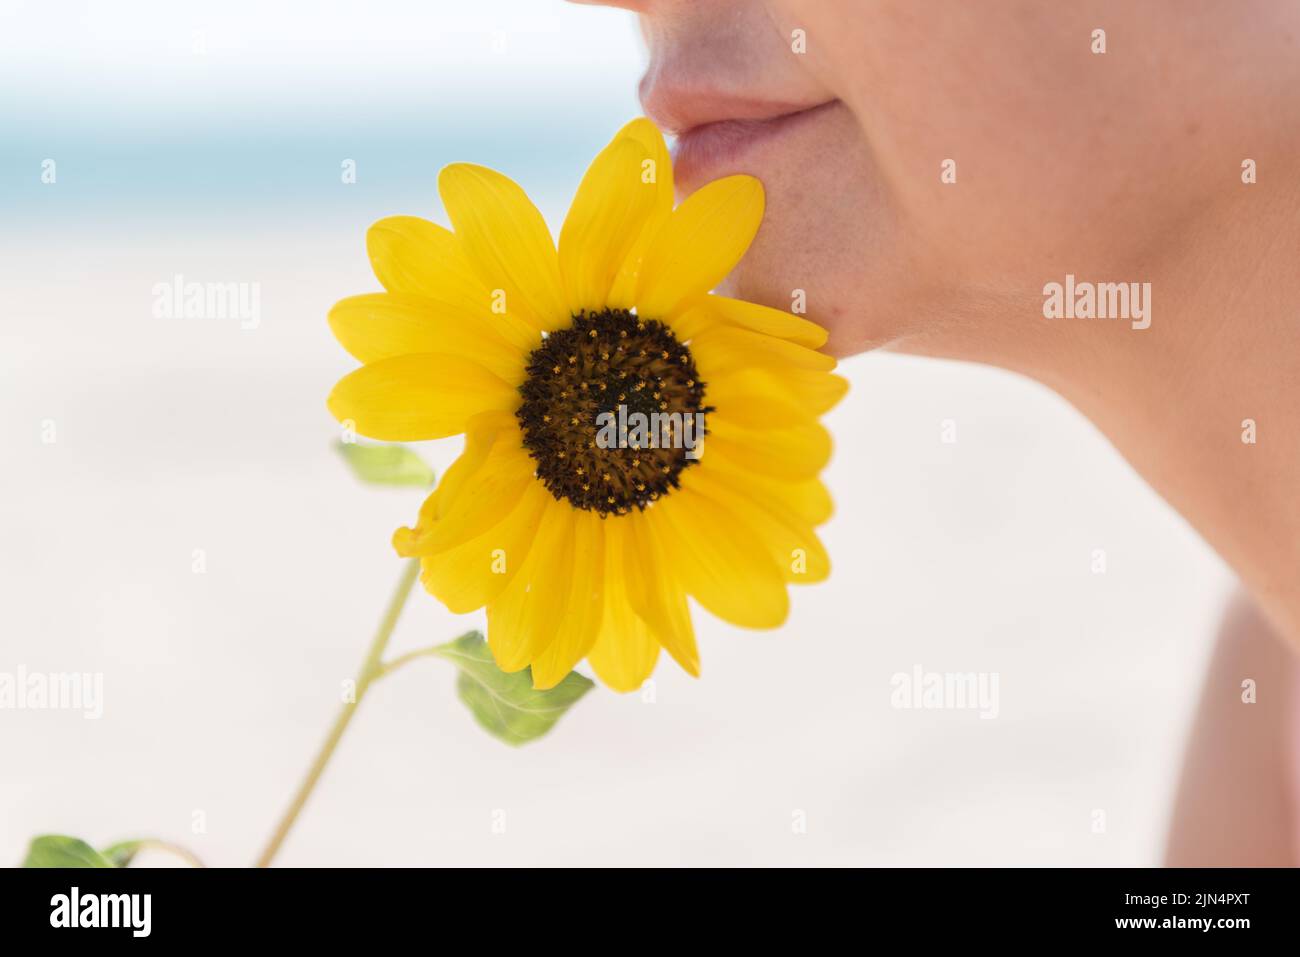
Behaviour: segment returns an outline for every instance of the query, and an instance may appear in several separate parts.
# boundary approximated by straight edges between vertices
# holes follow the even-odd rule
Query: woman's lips
[[[762,119],[729,119],[697,125],[677,135],[673,150],[675,180],[688,193],[710,181],[729,174],[755,171],[746,167],[758,146],[778,141],[792,134],[838,102],[833,100],[813,107]]]

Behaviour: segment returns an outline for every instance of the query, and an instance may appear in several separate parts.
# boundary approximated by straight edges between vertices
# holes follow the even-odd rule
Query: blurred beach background
[[[19,863],[31,835],[69,832],[97,845],[148,834],[187,845],[212,865],[250,864],[307,766],[361,657],[401,568],[388,543],[393,529],[414,519],[422,494],[359,485],[331,447],[339,432],[323,400],[353,362],[331,338],[324,315],[337,298],[378,289],[364,254],[365,227],[387,214],[443,218],[435,185],[440,166],[463,159],[499,168],[527,188],[556,230],[587,161],[638,108],[634,92],[644,55],[630,15],[542,0],[411,3],[0,3],[0,430],[0,671],[103,673],[103,718],[72,711],[0,710],[0,864]],[[839,509],[823,532],[836,568],[829,583],[795,591],[789,624],[775,633],[746,633],[695,610],[704,677],[693,681],[663,656],[650,695],[591,692],[541,741],[515,751],[482,733],[456,698],[450,665],[421,660],[373,689],[279,859],[285,865],[1030,865],[1158,864],[1183,745],[1219,613],[1233,582],[1222,564],[1077,413],[1042,387],[994,369],[874,354],[842,363],[853,390],[829,420],[838,448],[826,477]],[[998,674],[998,712],[894,709],[891,676],[923,670]],[[261,321],[155,319],[154,285],[186,281],[259,284]],[[483,622],[414,595],[393,639],[397,652],[449,639]],[[420,446],[440,472],[459,452],[459,439]]]

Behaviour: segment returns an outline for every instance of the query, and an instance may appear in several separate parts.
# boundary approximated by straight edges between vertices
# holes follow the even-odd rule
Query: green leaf
[[[102,855],[110,862],[111,866],[122,868],[128,867],[137,854],[148,842],[143,840],[132,840],[117,843],[103,850]]]
[[[60,835],[44,835],[33,838],[23,864],[23,868],[110,868],[114,866],[105,856],[83,841],[72,837]]]
[[[336,440],[335,447],[350,466],[355,476],[364,482],[392,486],[412,486],[429,487],[434,483],[435,473],[415,452],[402,445],[370,445]]]
[[[458,694],[481,726],[498,739],[515,746],[529,742],[546,734],[574,703],[594,686],[590,680],[572,671],[554,688],[543,691],[533,689],[530,669],[507,674],[498,668],[482,635],[478,632],[471,632],[453,641],[437,647],[433,653],[454,663],[459,669]]]

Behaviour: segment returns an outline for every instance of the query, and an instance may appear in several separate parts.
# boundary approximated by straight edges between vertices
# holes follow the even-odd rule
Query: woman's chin
[[[804,316],[827,328],[831,336],[825,350],[844,356],[893,338],[889,329],[869,329],[864,339],[863,321],[871,322],[869,304],[890,298],[883,284],[900,270],[891,267],[899,244],[890,233],[895,218],[884,214],[886,200],[868,147],[848,111],[839,106],[801,137],[757,151],[745,170],[763,183],[766,203],[765,218],[749,251],[719,289],[720,293]]]

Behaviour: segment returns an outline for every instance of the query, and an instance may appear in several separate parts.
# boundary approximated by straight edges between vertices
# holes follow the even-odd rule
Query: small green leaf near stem
[[[479,725],[499,740],[514,747],[528,743],[548,733],[559,719],[594,686],[591,680],[573,670],[552,688],[534,689],[531,668],[505,673],[496,663],[490,649],[480,632],[470,632],[449,643],[409,654],[393,662],[394,667],[403,661],[426,655],[438,656],[455,664],[459,671],[457,685],[458,695]]]
[[[362,481],[375,485],[429,487],[434,483],[435,473],[413,450],[401,445],[373,445],[338,441],[334,446],[350,467],[354,475]]]
[[[41,835],[31,841],[28,852],[22,866],[26,868],[111,868],[115,866],[107,857],[82,840],[64,835]]]
[[[185,861],[191,866],[199,869],[206,866],[194,853],[179,845],[157,839],[147,838],[118,842],[100,852],[116,867],[128,867],[140,851],[149,850],[157,850],[171,854]]]
[[[194,867],[204,867],[202,861],[190,851],[178,845],[152,838],[137,839],[118,842],[99,851],[86,842],[68,835],[40,835],[30,842],[28,853],[22,866],[26,868],[124,868],[130,865],[140,851],[148,849],[160,850],[181,858]]]

